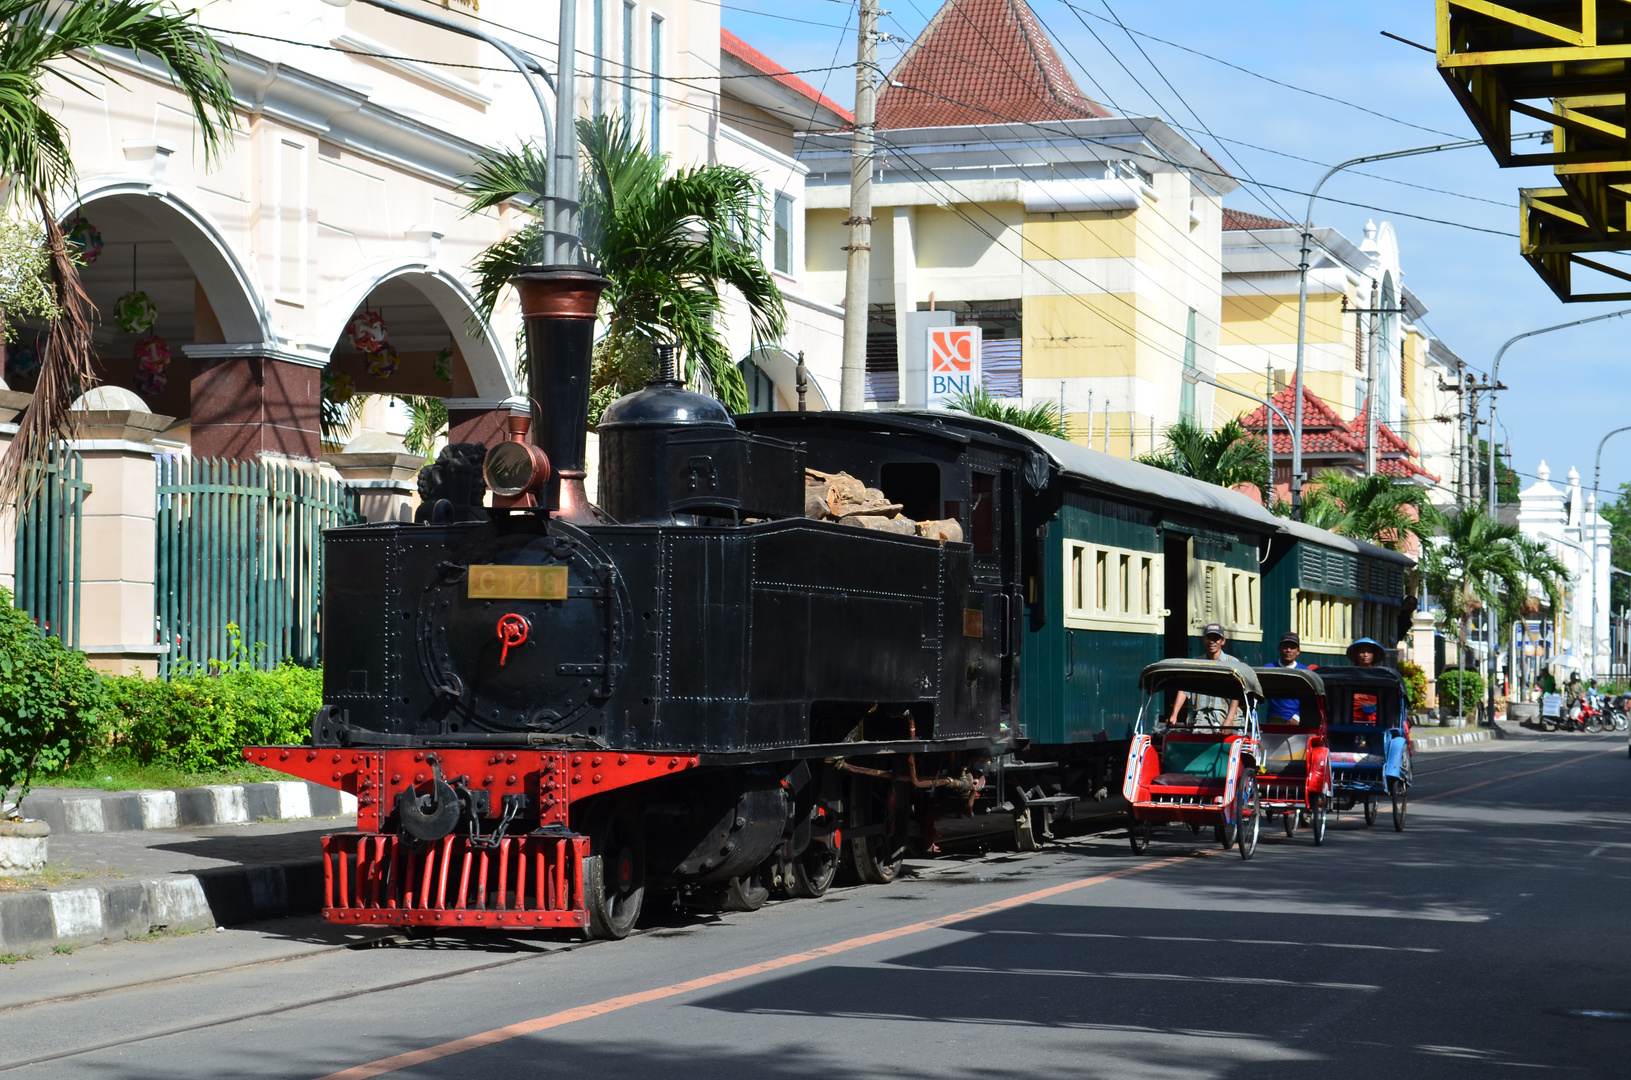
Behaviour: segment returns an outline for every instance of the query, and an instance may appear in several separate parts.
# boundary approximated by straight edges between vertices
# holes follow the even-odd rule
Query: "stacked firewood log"
[[[904,535],[916,535],[944,541],[959,542],[963,540],[962,528],[956,519],[916,521],[901,514],[902,504],[891,502],[882,490],[867,487],[858,479],[844,472],[828,473],[813,469],[806,469],[805,515],[809,518]]]

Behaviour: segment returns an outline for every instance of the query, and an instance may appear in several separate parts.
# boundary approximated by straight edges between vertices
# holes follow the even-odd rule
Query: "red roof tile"
[[[1025,0],[947,0],[893,69],[877,104],[877,124],[883,129],[985,125],[1007,121],[1030,122],[1111,116],[1109,111],[1083,95]]]
[[[843,117],[846,123],[853,124],[853,114],[777,63],[726,29],[721,28],[721,50],[739,60],[748,66],[771,77],[777,82],[811,101],[831,110]]]
[[[1294,223],[1279,220],[1225,207],[1222,212],[1222,230],[1227,231],[1246,231],[1297,228]]]

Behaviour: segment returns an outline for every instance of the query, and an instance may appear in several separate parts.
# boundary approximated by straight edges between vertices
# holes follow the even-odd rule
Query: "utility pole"
[[[1382,315],[1399,315],[1405,312],[1404,306],[1380,307],[1379,283],[1373,280],[1371,287],[1371,305],[1367,308],[1349,308],[1345,295],[1342,304],[1343,311],[1356,314],[1356,329],[1358,316],[1369,314],[1371,318],[1368,335],[1365,402],[1366,417],[1365,452],[1365,475],[1375,475],[1378,467],[1378,426],[1380,422],[1376,406],[1379,357],[1380,319]],[[1441,381],[1440,390],[1447,389]]]
[[[860,411],[864,405],[865,365],[868,329],[869,285],[872,212],[871,186],[874,163],[878,25],[879,15],[877,0],[860,0],[859,15],[855,123],[852,141],[850,218],[844,223],[849,226],[849,242],[845,247],[847,254],[843,351],[841,377],[840,408],[845,411]],[[897,298],[898,307],[905,298]]]
[[[1470,469],[1466,439],[1467,425],[1467,380],[1465,361],[1458,361],[1455,382],[1447,383],[1441,378],[1438,382],[1439,392],[1455,392],[1457,396],[1457,409],[1455,418],[1457,427],[1457,442],[1459,446],[1458,460],[1456,464],[1456,501],[1458,509],[1463,509],[1467,504],[1468,480]]]

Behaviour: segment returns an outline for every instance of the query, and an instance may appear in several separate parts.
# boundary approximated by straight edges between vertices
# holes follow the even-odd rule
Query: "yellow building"
[[[923,347],[924,313],[983,327],[986,388],[996,396],[1062,402],[1076,440],[1122,455],[1144,451],[1182,414],[1212,417],[1212,388],[1183,380],[1185,365],[1211,372],[1219,342],[1222,294],[1221,197],[1238,185],[1204,153],[1158,117],[1118,117],[1081,94],[1025,0],[949,0],[893,70],[879,101],[871,251],[868,400],[882,407],[914,400],[908,359]],[[850,170],[847,134],[803,138],[798,157],[808,168],[806,225],[807,287],[817,298],[838,304],[844,296]]]

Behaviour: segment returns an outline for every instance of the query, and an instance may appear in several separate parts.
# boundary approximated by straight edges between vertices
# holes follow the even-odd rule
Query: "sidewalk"
[[[322,882],[319,836],[354,826],[354,814],[314,820],[58,834],[54,829],[49,842],[49,874],[19,879],[0,878],[0,953],[24,955],[165,931],[201,930],[279,916],[316,912],[320,902]]]

